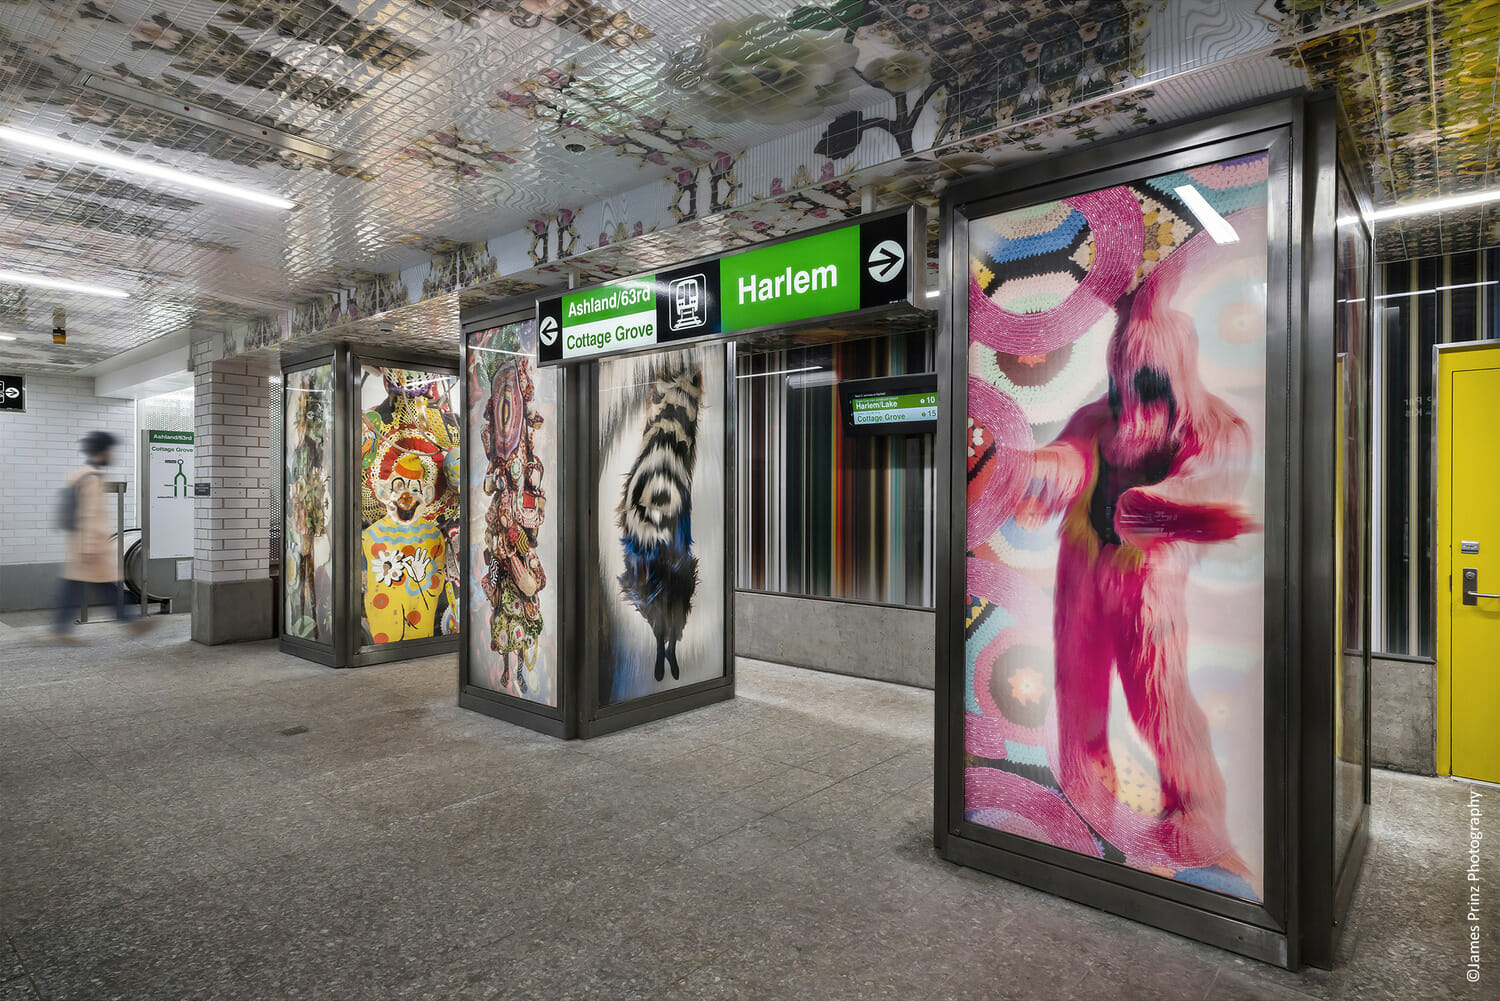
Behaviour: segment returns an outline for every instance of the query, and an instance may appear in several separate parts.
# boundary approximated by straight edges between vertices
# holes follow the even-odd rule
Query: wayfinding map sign
[[[781,325],[796,324],[902,302],[912,303],[913,280],[925,278],[925,269],[912,261],[914,237],[925,240],[913,210],[774,242],[732,254],[538,301],[537,308],[541,364],[555,364],[675,342],[736,334]]]

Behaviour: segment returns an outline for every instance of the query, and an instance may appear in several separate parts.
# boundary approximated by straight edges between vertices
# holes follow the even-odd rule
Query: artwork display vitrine
[[[1322,961],[1337,933],[1333,847],[1354,844],[1363,825],[1363,676],[1356,666],[1365,628],[1353,578],[1336,587],[1330,575],[1336,522],[1343,573],[1362,580],[1364,422],[1360,305],[1343,310],[1335,337],[1332,184],[1307,195],[1320,213],[1310,227],[1291,208],[1303,166],[1289,155],[1308,135],[1327,164],[1335,163],[1331,112],[1291,102],[955,188],[944,206],[951,321],[941,352],[950,376],[940,509],[948,522],[939,561],[937,842],[948,857],[1279,964]],[[1326,374],[1336,391],[1305,397],[1299,387]],[[1350,278],[1342,297],[1362,300],[1369,292]],[[1323,280],[1303,283],[1294,261]]]
[[[332,666],[344,667],[414,656],[452,646],[463,624],[457,589],[461,429],[455,412],[457,377],[452,369],[416,358],[358,356],[345,346],[287,359],[283,367],[285,456],[283,489],[282,646],[286,650]]]

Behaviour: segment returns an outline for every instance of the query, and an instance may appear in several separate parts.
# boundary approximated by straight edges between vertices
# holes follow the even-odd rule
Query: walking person
[[[127,608],[118,573],[117,558],[105,501],[104,470],[111,463],[113,449],[118,440],[112,433],[100,430],[87,434],[80,443],[87,465],[71,473],[61,497],[59,517],[60,525],[67,533],[65,566],[59,583],[59,599],[52,629],[53,638],[58,642],[71,643],[81,642],[72,634],[73,615],[87,598],[90,585],[102,586],[111,597],[117,619],[138,633],[147,631],[153,624]]]

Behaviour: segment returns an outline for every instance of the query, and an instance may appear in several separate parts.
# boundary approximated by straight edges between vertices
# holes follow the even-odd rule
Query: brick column
[[[277,478],[271,466],[268,363],[255,357],[198,363],[195,372],[195,480],[209,483],[210,496],[195,498],[195,540],[192,639],[208,645],[271,638],[275,596],[270,577],[269,540],[269,490],[277,488]]]

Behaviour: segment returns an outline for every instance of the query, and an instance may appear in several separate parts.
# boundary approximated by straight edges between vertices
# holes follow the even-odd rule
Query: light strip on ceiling
[[[292,209],[294,202],[261,191],[221,182],[197,175],[157,165],[106,150],[55,138],[26,132],[6,126],[0,126],[0,141],[46,152],[65,158],[131,172],[175,184],[278,209]]]
[[[0,341],[12,342],[17,339],[15,335],[0,334]]]
[[[1236,231],[1209,203],[1194,185],[1184,185],[1174,188],[1175,193],[1195,216],[1214,240],[1220,244],[1238,243],[1239,239]]]
[[[1376,301],[1404,298],[1435,293],[1445,291],[1492,286],[1500,283],[1500,281],[1486,281],[1484,282],[1468,283],[1440,286],[1427,289],[1413,290],[1406,292],[1392,293],[1376,296]]]
[[[736,379],[740,380],[756,378],[763,378],[781,375],[822,370],[822,366],[813,365],[805,367],[773,371],[762,373],[752,373],[736,375]]]
[[[1378,221],[1430,214],[1451,210],[1472,207],[1500,199],[1500,188],[1470,194],[1425,200],[1399,205],[1395,205],[1373,210],[1369,217],[1371,221]]]
[[[0,283],[22,284],[60,291],[71,292],[117,298],[128,298],[130,293],[121,289],[75,282],[5,269],[0,269]]]

